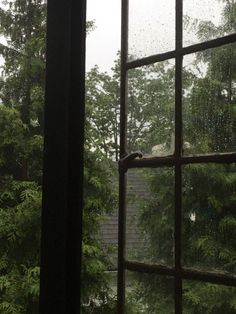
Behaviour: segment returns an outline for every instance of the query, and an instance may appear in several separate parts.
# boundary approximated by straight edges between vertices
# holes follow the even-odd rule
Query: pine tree
[[[38,312],[39,284],[40,266],[39,262],[40,234],[41,195],[43,139],[43,117],[45,74],[45,59],[46,5],[45,0],[16,0],[6,2],[6,9],[0,11],[0,32],[7,40],[6,46],[1,45],[0,53],[4,60],[0,89],[0,205],[0,313],[33,314]],[[94,132],[93,126],[88,123],[86,127],[85,160],[85,195],[83,249],[83,265],[82,313],[89,313],[109,311],[111,305],[107,305],[111,295],[110,296],[108,281],[104,272],[109,266],[109,262],[102,249],[99,230],[102,217],[113,209],[115,197],[110,183],[112,172],[110,165],[98,149],[93,152],[94,145],[91,141],[91,136]],[[89,22],[88,31],[93,27],[93,23]],[[92,110],[89,115],[94,115]]]
[[[236,270],[236,246],[235,221],[236,217],[234,209],[236,205],[236,171],[235,164],[196,164],[183,167],[183,257],[182,262],[185,267],[234,275]],[[192,65],[184,69],[183,82],[184,126],[183,141],[188,141],[189,147],[185,154],[197,153],[228,152],[235,151],[235,139],[236,135],[235,122],[235,95],[235,43],[196,54]],[[158,169],[142,175],[150,190],[150,196],[142,200],[137,200],[137,210],[139,210],[139,227],[147,244],[147,251],[142,251],[141,260],[148,257],[148,262],[173,266],[174,220],[174,178],[172,169]],[[208,314],[235,313],[236,307],[235,288],[186,280],[183,284],[184,313],[193,314],[210,313]],[[145,309],[149,313],[174,313],[173,300],[173,283],[170,278],[158,276],[152,279],[137,275],[135,279],[136,288],[131,298],[135,296],[141,301],[140,310]],[[222,24],[218,28],[207,22],[202,22],[199,27],[198,34],[201,40],[207,39],[235,32],[235,1],[225,1],[225,8],[223,12]]]

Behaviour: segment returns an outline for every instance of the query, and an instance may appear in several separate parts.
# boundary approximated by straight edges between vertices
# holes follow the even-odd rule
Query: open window
[[[224,313],[236,313],[235,289],[236,285],[236,213],[236,48],[236,4],[234,0],[175,0],[122,0],[121,96],[120,133],[118,107],[119,75],[116,71],[116,107],[112,109],[116,118],[115,127],[106,111],[111,108],[109,101],[100,117],[104,124],[104,115],[109,123],[105,141],[101,131],[98,139],[105,145],[109,142],[114,151],[107,151],[107,156],[118,159],[118,140],[120,139],[119,182],[120,194],[119,218],[118,297],[118,313]],[[39,273],[41,278],[40,297],[41,314],[81,313],[81,277],[83,189],[84,148],[86,0],[53,0],[43,1],[5,1],[13,11],[1,9],[1,32],[9,42],[0,44],[0,53],[6,61],[1,82],[0,123],[1,127],[0,160],[1,171],[0,220],[1,255],[0,260],[0,312],[21,312],[38,313]],[[112,199],[111,184],[104,194],[102,183],[106,180],[102,167],[99,171],[90,165],[91,185],[100,187],[95,192],[108,202]],[[47,12],[47,65],[45,121],[42,114],[43,103],[45,50],[43,42]],[[44,162],[42,226],[42,249],[39,255],[41,175],[41,154],[44,149]],[[96,272],[95,261],[100,273],[104,273],[96,249],[86,246],[93,258],[91,265]],[[97,296],[84,287],[89,296],[86,310],[90,311],[90,301],[103,314]],[[110,90],[114,90],[114,83],[104,74],[103,79],[110,83]],[[90,215],[88,224],[97,223],[87,206]],[[114,300],[109,312],[116,311],[116,304]],[[87,152],[94,152],[94,146],[90,145]],[[115,136],[112,144],[111,123]],[[107,296],[103,296],[103,303],[107,304]],[[95,287],[102,290],[98,280]],[[104,210],[103,202],[98,205]],[[99,82],[102,76],[96,75]],[[103,181],[96,180],[102,176]]]
[[[236,236],[232,226],[235,220],[234,201],[236,188],[235,173],[236,151],[235,130],[235,83],[236,75],[234,61],[236,44],[234,2],[170,0],[166,1],[148,1],[122,0],[121,92],[121,139],[119,169],[120,174],[119,211],[118,307],[118,313],[129,313],[127,299],[132,287],[140,287],[136,291],[137,299],[143,309],[150,313],[191,313],[195,309],[199,313],[215,313],[218,298],[225,298],[225,305],[217,311],[235,312],[232,300],[236,287],[235,268],[235,252]],[[149,186],[148,196],[143,196],[136,208],[139,213],[138,224],[142,231],[139,250],[131,250],[126,245],[130,220],[126,212],[127,202],[127,190],[132,170],[143,176],[143,184]],[[144,77],[142,85],[130,90],[135,71]],[[142,96],[142,102],[136,103],[139,108],[139,116],[133,117],[132,107],[138,94]],[[132,124],[134,123],[139,131],[134,141],[132,136]],[[145,115],[149,115],[149,119],[142,119]]]

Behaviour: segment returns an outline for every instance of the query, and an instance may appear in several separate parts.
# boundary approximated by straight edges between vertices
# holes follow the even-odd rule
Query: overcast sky
[[[175,23],[175,0],[129,0],[130,4],[130,18],[129,41],[129,53],[138,57],[142,57],[157,53],[159,53],[174,49]],[[96,29],[87,36],[87,45],[86,66],[88,70],[96,64],[104,71],[109,71],[113,64],[113,62],[116,58],[117,51],[120,50],[121,9],[121,0],[87,0],[87,20],[95,20]],[[184,0],[184,16],[188,15],[193,19],[211,20],[215,24],[219,24],[222,7],[222,2],[218,0]],[[188,33],[184,33],[184,38],[185,44],[191,44],[197,41],[193,30]],[[0,6],[3,6],[3,0],[0,0]],[[0,42],[4,41],[0,36]]]
[[[165,52],[174,49],[175,45],[175,0],[129,0],[130,5],[129,28],[129,53],[138,57],[144,57],[153,54]],[[121,0],[88,0],[87,5],[87,20],[95,20],[96,28],[87,38],[87,71],[97,63],[102,70],[109,71],[117,52],[120,48],[121,10],[120,6]],[[219,24],[222,8],[222,1],[218,0],[184,0],[184,16],[189,16],[192,20],[211,20],[215,25]],[[186,46],[197,42],[194,29],[188,28],[188,32],[184,32],[184,42]]]
[[[109,70],[112,65],[115,58],[118,50],[120,50],[121,9],[121,0],[87,0],[87,20],[95,20],[96,29],[88,35],[87,40],[87,47],[86,64],[88,70],[96,64],[103,70]]]

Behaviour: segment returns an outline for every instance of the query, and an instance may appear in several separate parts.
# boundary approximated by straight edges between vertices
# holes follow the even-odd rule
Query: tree
[[[7,314],[38,313],[39,281],[40,267],[39,263],[41,195],[42,167],[43,137],[43,116],[45,73],[45,42],[46,20],[46,5],[44,0],[16,0],[6,1],[7,9],[0,11],[0,32],[7,40],[7,46],[1,45],[0,53],[4,60],[0,89],[0,125],[1,129],[0,140],[0,238],[1,245],[0,252],[0,313]],[[113,304],[108,302],[111,298],[108,282],[104,273],[110,263],[103,251],[99,235],[99,224],[105,213],[110,212],[113,208],[115,199],[111,182],[112,169],[98,147],[101,143],[91,142],[92,134],[96,134],[94,126],[89,121],[86,127],[85,163],[85,195],[82,275],[83,279],[82,300],[82,313],[93,313],[101,311],[108,311]],[[95,106],[88,110],[90,116],[94,115]],[[88,32],[93,26],[93,22],[88,22]]]
[[[86,82],[86,109],[89,122],[90,137],[89,142],[90,140],[91,150],[96,148],[108,158],[113,159],[117,161],[119,158],[119,86],[119,74],[115,73],[111,75],[105,72],[105,73],[100,72],[98,66],[96,66],[87,73]],[[118,64],[116,64],[115,68],[117,72]]]
[[[183,166],[183,263],[185,267],[231,274],[235,274],[236,258],[235,212],[236,174],[235,164],[202,164]],[[236,134],[235,123],[235,43],[218,48],[204,51],[195,55],[192,65],[185,69],[183,82],[184,88],[184,141],[189,141],[188,153],[235,152],[235,138]],[[174,203],[173,175],[171,169],[166,168],[143,174],[143,178],[149,187],[150,193],[148,197],[137,201],[137,208],[139,208],[139,227],[147,244],[147,251],[142,252],[149,262],[158,262],[167,265],[173,265],[173,255]],[[218,314],[223,312],[230,313],[235,313],[236,309],[235,288],[187,280],[183,282],[184,313],[195,314],[205,313]],[[147,278],[136,275],[136,289],[132,295],[143,299],[139,309],[151,313],[157,313],[161,304],[161,313],[172,313],[174,308],[168,308],[173,298],[173,287],[169,278],[158,277],[152,282]],[[235,13],[236,3],[232,1],[225,1],[225,7],[221,26],[217,27],[208,22],[201,22],[197,33],[201,40],[223,35],[230,32],[235,32]]]
[[[0,274],[1,288],[0,313],[37,313],[37,309],[39,290],[39,251],[40,231],[41,177],[42,173],[41,166],[43,141],[42,130],[42,124],[44,77],[45,46],[44,47],[45,19],[46,8],[43,2],[38,5],[32,1],[8,1],[9,9],[6,11],[0,10],[1,32],[8,40],[8,47],[1,46],[1,54],[4,58],[4,64],[2,71],[1,92],[0,96],[2,102],[0,106],[1,116],[1,165],[0,212],[1,225],[0,232],[1,249],[0,256]]]
[[[167,147],[170,148],[174,125],[174,71],[171,63],[164,62],[129,71],[128,82],[128,101],[127,124],[127,140],[129,152],[140,150],[147,154],[151,154],[153,145],[164,143],[168,139],[166,143]],[[119,155],[118,146],[120,137],[119,122],[120,117],[119,112],[119,99],[120,61],[117,59],[110,73],[101,73],[97,66],[89,72],[87,76],[88,85],[87,94],[87,109],[91,124],[95,133],[91,135],[93,139],[94,146],[96,146],[95,141],[107,157],[118,160]]]
[[[0,95],[0,171],[0,244],[0,313],[37,313],[38,298],[40,219],[42,141],[43,137],[43,105],[45,58],[45,21],[46,7],[43,0],[17,0],[8,2],[8,11],[0,11],[0,31],[8,40],[8,47],[1,46],[1,54],[5,60]],[[119,124],[119,57],[110,73],[101,73],[97,66],[87,74],[87,109],[85,155],[85,197],[83,255],[83,293],[82,300],[84,313],[111,313],[115,307],[104,272],[109,263],[102,249],[99,239],[99,223],[103,216],[114,208],[115,196],[110,180],[112,172],[109,159],[118,160]],[[184,216],[184,264],[208,270],[213,265],[219,270],[235,273],[235,242],[233,237],[236,218],[232,209],[235,205],[235,166],[219,165],[204,166],[197,165],[184,167]],[[235,49],[232,45],[197,54],[194,62],[200,73],[192,66],[183,70],[184,100],[184,140],[190,143],[187,153],[203,153],[235,150]],[[128,90],[128,151],[138,150],[150,155],[154,145],[163,144],[170,153],[174,122],[174,68],[171,62],[164,62],[129,71]],[[140,210],[139,228],[150,245],[145,251],[145,258],[152,262],[158,260],[166,264],[173,264],[173,231],[174,225],[173,190],[173,173],[171,169],[160,169],[143,177],[150,189],[150,196],[142,202],[138,200],[137,206]],[[155,276],[152,281],[146,276],[139,276],[128,300],[128,314],[143,312],[154,313],[158,311],[172,313],[173,287],[172,279]],[[235,297],[231,288],[187,281],[184,285],[184,299],[186,313],[222,313],[222,309],[230,314],[235,312]],[[226,0],[222,23],[218,28],[208,22],[198,24],[198,36],[202,39],[235,31],[235,2]],[[215,292],[222,296],[216,303]]]

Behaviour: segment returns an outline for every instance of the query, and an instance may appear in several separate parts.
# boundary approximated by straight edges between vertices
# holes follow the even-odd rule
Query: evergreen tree
[[[15,0],[6,2],[6,9],[0,11],[0,33],[7,39],[7,46],[1,45],[0,53],[4,60],[0,90],[0,194],[0,313],[33,314],[38,312],[39,284],[40,264],[39,266],[41,195],[43,136],[43,118],[45,71],[46,4],[44,0]],[[101,218],[113,209],[115,198],[110,180],[112,173],[112,169],[98,147],[100,143],[91,142],[91,136],[94,132],[94,126],[88,122],[86,126],[85,165],[85,195],[82,275],[83,279],[82,300],[82,313],[110,312],[108,303],[110,296],[108,281],[104,272],[109,267],[109,262],[102,249],[99,231]],[[88,111],[90,116],[94,115],[95,105]],[[88,31],[93,27],[93,23],[89,22]]]
[[[236,200],[236,171],[235,164],[196,164],[183,167],[183,257],[182,262],[185,267],[206,271],[220,272],[226,274],[235,274],[236,258],[235,212]],[[196,54],[191,66],[184,69],[183,82],[184,89],[183,98],[184,107],[183,116],[184,128],[183,141],[188,141],[188,149],[184,154],[192,154],[235,151],[235,139],[236,135],[235,122],[235,78],[235,43]],[[148,258],[148,262],[169,265],[173,265],[174,200],[173,173],[171,169],[158,169],[147,174],[143,174],[143,179],[149,187],[150,191],[149,197],[142,200],[137,200],[137,211],[139,207],[139,227],[147,244],[147,249],[139,259]],[[231,314],[236,312],[235,288],[194,281],[183,281],[184,313],[193,314],[219,314],[223,312]],[[131,300],[135,296],[141,302],[140,312],[145,311],[149,313],[174,313],[174,307],[170,308],[173,298],[173,285],[170,278],[158,276],[152,279],[137,275],[136,280],[136,289],[131,295]],[[217,28],[209,22],[201,22],[198,30],[198,35],[201,40],[212,38],[235,32],[235,1],[226,1],[221,25]]]

